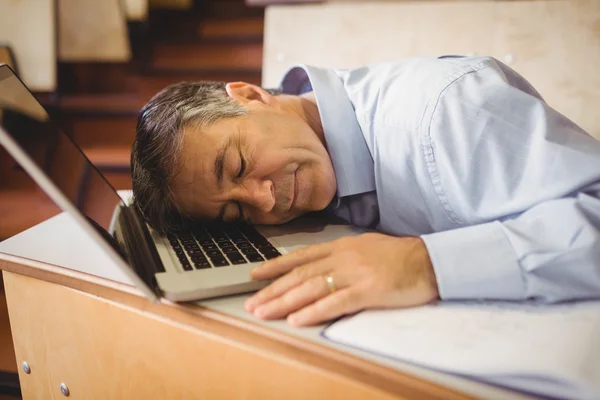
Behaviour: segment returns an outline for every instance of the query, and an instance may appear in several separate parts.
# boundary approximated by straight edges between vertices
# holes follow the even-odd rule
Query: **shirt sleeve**
[[[549,302],[600,297],[600,143],[543,101],[529,83],[505,65],[492,60],[488,67],[468,73],[448,86],[439,97],[430,123],[422,133],[423,158],[438,205],[457,228],[422,236],[430,254],[442,299],[494,299],[513,300],[536,299]]]

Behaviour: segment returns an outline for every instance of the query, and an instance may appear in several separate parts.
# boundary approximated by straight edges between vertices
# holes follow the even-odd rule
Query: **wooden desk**
[[[526,398],[515,393],[340,346],[324,339],[319,334],[322,327],[293,329],[283,321],[259,322],[244,311],[242,306],[247,294],[186,304],[175,304],[164,300],[159,304],[149,302],[108,262],[94,245],[65,214],[61,214],[0,244],[0,251],[15,254],[28,252],[28,256],[48,261],[40,262],[0,253],[0,267],[3,271],[12,330],[18,364],[27,361],[31,368],[30,375],[18,370],[24,399],[61,398],[60,384],[65,382],[72,398],[103,399],[275,398],[280,399],[332,398],[355,399],[425,398],[458,399],[479,397],[490,399]],[[59,262],[71,268],[56,267]]]

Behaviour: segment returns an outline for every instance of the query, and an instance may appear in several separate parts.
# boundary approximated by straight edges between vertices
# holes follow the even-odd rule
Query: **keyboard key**
[[[241,251],[244,255],[253,254],[258,254],[257,250],[252,247],[248,248],[244,248],[240,249]]]
[[[260,241],[252,242],[253,245],[257,248],[274,248],[269,242],[265,240],[266,241]]]
[[[248,248],[253,247],[250,243],[246,242],[242,242],[244,243],[240,243],[236,244],[238,248]]]
[[[222,254],[220,250],[218,249],[214,249],[212,250],[208,250],[205,252],[207,256],[211,257],[212,256],[220,255]]]
[[[205,260],[193,260],[194,265],[196,268],[197,269],[203,269],[210,268],[211,266],[207,259],[203,259]]]
[[[231,263],[236,265],[239,264],[247,263],[246,259],[240,254],[239,253],[235,254],[236,253],[230,253],[232,254],[227,254],[227,257]]]
[[[280,254],[279,253],[279,252],[275,247],[271,246],[267,247],[258,247],[259,252],[263,253],[272,252]]]
[[[186,260],[185,262],[181,262],[181,264],[184,270],[187,271],[192,271],[193,269],[192,265]]]
[[[270,251],[266,252],[262,252],[262,255],[267,259],[272,259],[277,257],[281,255],[278,251],[275,250],[274,252]]]
[[[188,245],[184,245],[185,250],[188,251],[196,250],[199,251],[200,249],[200,247],[195,244],[191,245],[192,244],[186,244]]]
[[[218,256],[210,257],[210,258],[214,266],[217,267],[230,265],[228,261],[226,260],[224,256],[220,255],[222,256]]]
[[[192,264],[186,259],[187,260],[179,260],[181,265],[182,266],[184,270],[189,271],[193,270]]]
[[[258,262],[266,260],[258,253],[249,253],[251,254],[246,254],[247,259],[251,262]]]
[[[221,249],[225,254],[232,253],[239,253],[238,249],[232,246],[233,247],[226,247]]]
[[[226,249],[225,255],[234,254],[236,254],[242,256],[242,254],[236,248],[232,248],[230,249]]]
[[[218,249],[217,245],[213,244],[209,244],[207,245],[203,245],[202,248],[206,251],[210,250],[214,250]]]
[[[205,260],[207,259],[205,255],[201,253],[196,253],[198,254],[195,254],[190,257],[193,261],[198,260]]]

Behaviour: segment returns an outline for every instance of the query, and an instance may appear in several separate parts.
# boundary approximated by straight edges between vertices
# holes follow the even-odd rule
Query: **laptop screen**
[[[122,201],[114,189],[91,163],[77,145],[56,124],[51,121],[48,114],[26,87],[7,66],[0,66],[0,124],[10,136],[33,160],[70,201],[73,205],[103,228],[108,230],[116,207]],[[20,185],[27,175],[9,155],[9,161],[4,160],[0,165],[0,186],[13,185]],[[8,156],[3,150],[0,159]]]

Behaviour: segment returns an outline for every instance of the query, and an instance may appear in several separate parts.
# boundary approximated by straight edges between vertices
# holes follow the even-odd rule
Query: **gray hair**
[[[131,169],[134,201],[148,223],[159,232],[163,234],[181,229],[191,220],[176,205],[170,184],[182,166],[178,159],[183,143],[183,129],[191,125],[200,126],[208,126],[222,119],[240,116],[247,113],[247,109],[230,99],[226,92],[224,82],[202,81],[204,82],[182,82],[167,87],[155,95],[141,110],[138,118],[136,139],[133,144],[131,156]]]

